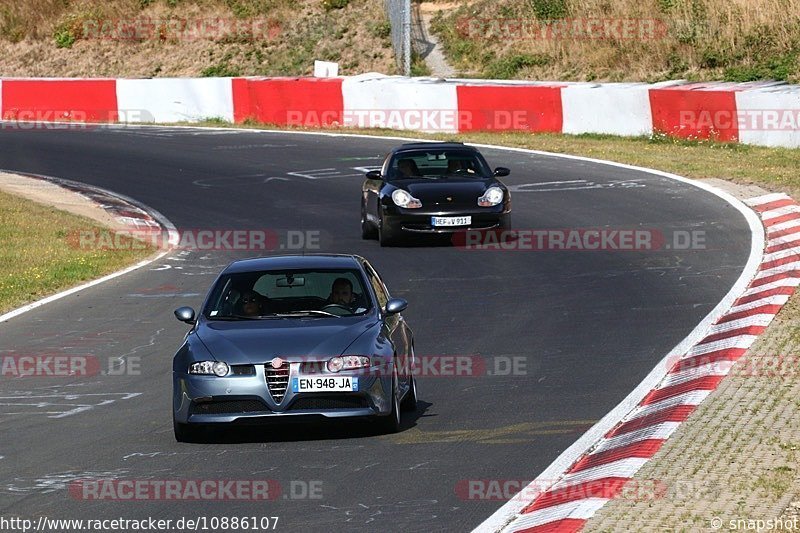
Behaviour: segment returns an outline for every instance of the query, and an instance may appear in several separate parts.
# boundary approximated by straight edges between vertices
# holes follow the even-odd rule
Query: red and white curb
[[[529,501],[515,503],[516,511],[502,523],[497,519],[503,517],[502,509],[475,531],[527,532],[578,532],[592,516],[610,500],[614,498],[692,412],[718,385],[734,364],[747,350],[770,323],[800,283],[800,205],[785,194],[769,194],[745,201],[760,217],[767,234],[764,252],[756,274],[745,290],[707,331],[704,337],[684,353],[670,359],[666,375],[621,421],[608,431],[576,461],[559,475],[549,478],[559,480],[544,490],[536,488],[535,481],[519,494],[530,494]]]
[[[168,234],[168,242],[173,243],[177,242],[178,236],[176,228],[167,218],[157,211],[129,197],[97,187],[70,180],[54,177],[8,170],[1,171],[47,181],[83,196],[98,205],[112,216],[121,225],[132,230],[140,230],[144,228],[157,228]],[[144,260],[124,269],[47,297],[0,315],[0,324],[15,317],[49,303],[126,274],[150,264],[166,256],[170,251],[160,253],[154,257]]]

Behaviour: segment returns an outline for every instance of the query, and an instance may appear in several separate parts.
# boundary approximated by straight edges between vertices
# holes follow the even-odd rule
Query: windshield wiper
[[[325,311],[317,310],[305,310],[289,313],[282,313],[275,316],[282,317],[287,317],[310,316],[320,316],[341,318],[342,316],[331,313]]]
[[[208,317],[209,320],[222,320],[226,321],[247,320],[251,320],[272,319],[280,317],[275,314],[269,314],[267,315],[258,315],[254,316],[240,315],[224,315],[220,316]]]

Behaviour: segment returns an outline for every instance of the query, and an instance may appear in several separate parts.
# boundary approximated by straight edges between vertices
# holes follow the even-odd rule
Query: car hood
[[[198,325],[196,334],[215,359],[232,364],[263,364],[278,356],[288,361],[324,360],[332,356],[339,355],[360,336],[380,323],[373,317],[322,319],[282,319],[229,321],[206,321]]]
[[[448,201],[475,203],[478,197],[482,195],[488,187],[495,183],[493,179],[469,178],[447,178],[445,179],[422,179],[397,181],[393,183],[399,188],[406,190],[413,196],[423,202],[446,202],[448,197],[453,199]]]

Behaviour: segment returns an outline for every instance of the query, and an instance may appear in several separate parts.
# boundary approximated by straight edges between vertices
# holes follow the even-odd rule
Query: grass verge
[[[81,249],[71,237],[77,236],[82,231],[102,231],[106,229],[88,219],[9,194],[0,192],[0,297],[0,314],[35,300],[121,269],[149,256],[155,251],[151,248],[118,250]]]

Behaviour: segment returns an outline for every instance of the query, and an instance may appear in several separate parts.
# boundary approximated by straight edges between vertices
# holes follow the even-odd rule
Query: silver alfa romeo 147
[[[406,300],[391,297],[379,275],[366,259],[351,255],[308,255],[257,258],[237,261],[225,268],[214,282],[199,313],[187,306],[175,310],[176,318],[192,326],[173,360],[173,417],[175,437],[179,441],[195,441],[200,435],[200,429],[232,424],[294,419],[337,419],[370,416],[386,433],[399,430],[402,410],[416,409],[413,333],[401,315],[407,306]]]

